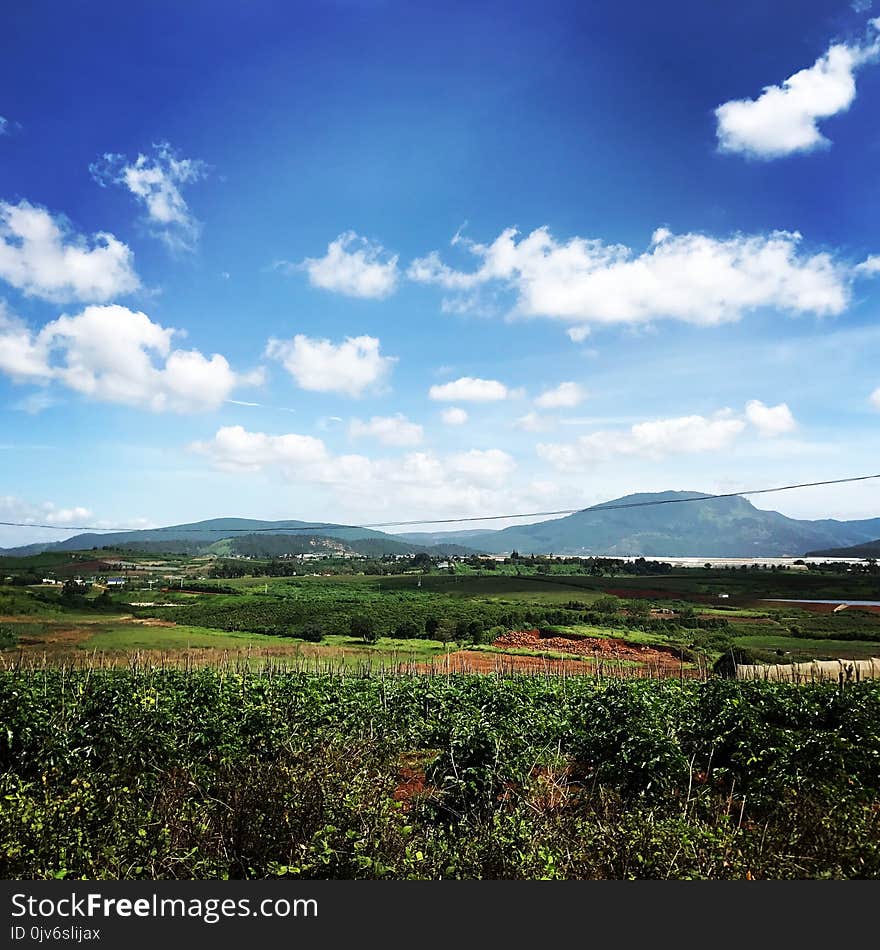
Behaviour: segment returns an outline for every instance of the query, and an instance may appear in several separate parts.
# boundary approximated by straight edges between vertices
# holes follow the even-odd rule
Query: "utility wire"
[[[524,518],[550,517],[592,512],[620,510],[674,504],[705,502],[719,499],[788,491],[802,488],[835,485],[865,481],[880,478],[879,473],[837,479],[793,484],[782,486],[717,494],[616,504],[601,504],[588,507],[535,512],[438,519],[424,519],[381,522],[353,525],[333,523],[324,523],[284,527],[284,523],[262,528],[214,528],[196,527],[134,528],[41,524],[22,522],[0,521],[0,526],[38,528],[65,531],[86,531],[103,533],[147,531],[154,532],[196,533],[215,532],[224,534],[289,533],[300,531],[314,532],[320,530],[359,529],[372,529],[437,524],[451,524]]]

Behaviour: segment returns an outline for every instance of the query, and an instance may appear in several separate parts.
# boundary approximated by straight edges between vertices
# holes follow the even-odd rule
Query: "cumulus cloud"
[[[717,451],[727,447],[744,431],[746,424],[742,419],[735,418],[731,410],[722,410],[709,417],[695,415],[642,422],[623,430],[602,430],[580,437],[575,443],[538,443],[536,452],[543,459],[562,471],[577,471],[585,466],[610,460],[622,456],[634,456],[658,460],[670,455]]]
[[[522,429],[523,432],[547,432],[551,429],[555,429],[559,420],[554,416],[550,416],[542,415],[538,412],[527,412],[524,416],[520,416],[513,424],[515,429]]]
[[[413,263],[408,272],[412,280],[463,291],[490,281],[500,281],[517,296],[513,314],[530,317],[546,317],[572,323],[571,337],[578,343],[585,338],[588,324],[644,323],[665,317],[703,326],[738,320],[746,313],[763,307],[799,314],[833,315],[842,312],[848,304],[854,269],[825,253],[806,254],[797,232],[776,231],[766,235],[737,235],[721,239],[694,233],[675,235],[667,229],[655,230],[648,248],[640,253],[623,245],[609,245],[598,239],[573,238],[561,243],[543,226],[522,237],[511,227],[488,245],[460,240],[481,263],[475,271],[456,272],[442,262],[435,252]]]
[[[553,428],[555,425],[556,420],[551,417],[546,416],[533,412],[529,412],[518,418],[514,424],[516,428],[529,432],[543,432]]]
[[[392,416],[386,417],[375,416],[366,422],[359,419],[353,419],[349,426],[349,433],[353,438],[367,437],[374,438],[383,444],[393,446],[407,446],[418,445],[423,441],[424,433],[423,427],[419,424],[411,422],[405,415],[398,413]]]
[[[174,250],[193,250],[201,233],[201,224],[192,215],[182,192],[183,188],[204,178],[207,173],[207,165],[200,160],[178,158],[167,142],[154,145],[152,157],[140,153],[134,161],[119,153],[105,153],[99,161],[91,164],[89,170],[94,180],[103,187],[112,184],[124,186],[146,210],[146,219],[151,232]]]
[[[64,507],[59,507],[55,502],[49,501],[37,504],[31,503],[12,495],[0,496],[0,515],[5,520],[11,520],[32,524],[47,523],[63,525],[81,523],[93,518],[93,513],[89,508],[79,505]]]
[[[287,271],[303,269],[308,273],[310,285],[356,298],[384,299],[395,292],[398,282],[398,255],[389,255],[381,245],[359,236],[353,231],[347,231],[328,244],[327,252],[322,258],[307,258],[299,265],[281,261],[276,263],[275,267]]]
[[[426,451],[414,451],[392,459],[372,459],[363,455],[333,455],[322,440],[310,436],[294,434],[275,435],[248,431],[239,425],[220,428],[212,439],[193,443],[189,448],[208,459],[214,467],[231,472],[253,472],[277,468],[288,481],[327,487],[344,503],[377,509],[390,508],[397,512],[413,504],[418,511],[473,512],[496,510],[500,491],[505,488],[516,468],[515,459],[500,449],[478,449],[442,456]]]
[[[468,413],[463,409],[459,407],[451,407],[441,411],[441,418],[444,425],[457,426],[465,424],[468,420]]]
[[[797,428],[797,424],[791,411],[786,403],[781,403],[775,406],[771,407],[758,400],[752,400],[747,403],[745,411],[746,418],[758,431],[761,436],[772,437],[793,433]]]
[[[0,136],[6,135],[8,132],[9,121],[4,117],[0,115]]]
[[[870,395],[870,401],[874,407],[880,410],[880,386]]]
[[[855,72],[861,67],[880,58],[880,39],[875,35],[880,23],[879,19],[870,21],[871,35],[865,43],[835,43],[811,66],[795,73],[778,85],[765,86],[759,98],[727,101],[716,109],[717,127],[716,132],[720,150],[744,154],[750,157],[767,160],[826,147],[831,144],[818,128],[818,122],[847,110],[856,97]]]
[[[53,217],[49,211],[23,200],[16,204],[0,201],[0,278],[25,294],[54,302],[101,302],[138,290],[140,283],[133,266],[133,255],[129,248],[110,233],[98,232],[90,239],[72,232],[62,217]]]
[[[573,342],[578,343],[584,342],[591,332],[590,326],[582,325],[569,328],[566,332],[569,337]]]
[[[330,458],[329,453],[323,441],[311,436],[295,434],[272,435],[260,432],[252,432],[239,425],[218,428],[213,440],[192,442],[191,449],[209,457],[216,467],[224,470],[239,471],[258,471],[267,466],[279,466],[292,474],[306,467],[310,469],[323,464]]]
[[[587,397],[587,393],[581,385],[575,382],[563,382],[556,387],[545,391],[535,399],[535,404],[538,408],[547,409],[572,408],[577,406]]]
[[[758,400],[750,400],[741,415],[728,408],[721,409],[710,416],[694,415],[640,422],[626,428],[596,431],[582,436],[572,443],[539,443],[536,448],[539,456],[562,471],[577,471],[586,466],[622,457],[637,457],[658,460],[669,456],[722,450],[730,447],[751,425],[763,439],[782,436],[796,431],[797,424],[787,404],[783,403],[770,407]]]
[[[429,398],[436,401],[450,401],[485,402],[500,401],[509,398],[512,394],[506,385],[496,380],[491,380],[469,377],[462,377],[449,383],[431,386],[429,392]]]
[[[332,392],[358,398],[367,391],[381,387],[389,375],[397,357],[381,356],[379,339],[369,336],[347,337],[342,343],[336,344],[326,339],[311,338],[303,334],[298,334],[291,340],[270,339],[265,352],[267,357],[279,360],[302,389],[319,392]]]
[[[217,409],[237,385],[252,385],[261,382],[261,373],[236,374],[222,355],[214,353],[209,359],[197,350],[172,349],[172,339],[179,331],[156,324],[145,314],[117,305],[87,307],[75,316],[63,315],[35,332],[8,315],[0,314],[0,369],[15,381],[43,384],[56,382],[97,401],[125,404],[157,411],[187,413]]]
[[[877,274],[880,270],[880,255],[872,255],[867,258],[856,266],[855,270],[859,273],[869,276]]]

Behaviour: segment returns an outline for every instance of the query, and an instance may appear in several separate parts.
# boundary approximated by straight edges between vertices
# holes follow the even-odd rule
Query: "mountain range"
[[[502,529],[390,534],[364,528],[299,521],[262,521],[234,518],[224,518],[167,527],[127,532],[81,534],[60,542],[40,543],[0,551],[0,555],[23,556],[49,550],[80,550],[110,546],[135,550],[263,556],[306,553],[414,554],[422,551],[437,556],[479,553],[504,553],[662,557],[691,556],[705,557],[801,556],[810,551],[821,551],[866,544],[880,538],[880,518],[850,521],[793,519],[774,511],[758,509],[743,497],[719,498],[699,492],[673,491],[630,495],[560,518]]]

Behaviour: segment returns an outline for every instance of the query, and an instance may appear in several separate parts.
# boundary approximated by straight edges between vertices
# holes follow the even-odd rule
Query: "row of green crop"
[[[720,681],[706,683],[452,676],[364,678],[223,672],[46,670],[0,674],[0,877],[370,877],[880,877],[880,689],[869,683],[846,688]]]

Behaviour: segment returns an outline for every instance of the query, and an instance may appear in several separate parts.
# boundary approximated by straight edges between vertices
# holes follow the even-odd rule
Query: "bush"
[[[738,647],[732,647],[719,658],[713,666],[713,672],[717,675],[726,678],[735,678],[735,666],[738,664],[749,664],[754,663],[756,658],[754,653],[746,648]]]
[[[322,641],[324,637],[324,632],[322,626],[318,622],[310,621],[303,625],[297,634],[300,638],[308,642],[318,643]]]
[[[361,638],[365,643],[372,644],[377,642],[380,638],[380,634],[372,617],[362,614],[352,617],[350,627],[352,636]]]
[[[413,639],[424,638],[424,632],[414,621],[405,621],[397,625],[394,632],[395,637],[402,639]]]

